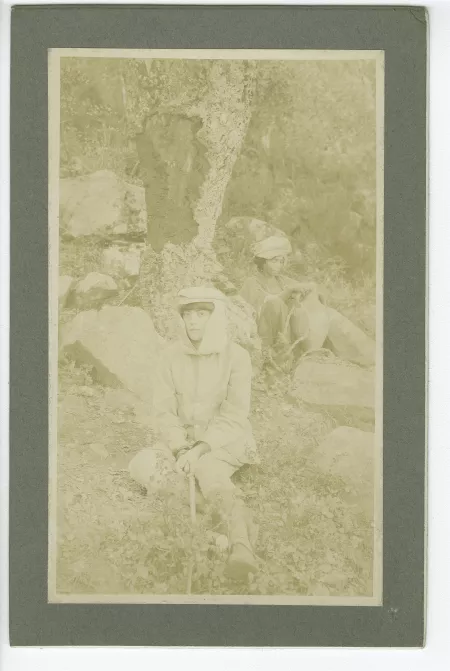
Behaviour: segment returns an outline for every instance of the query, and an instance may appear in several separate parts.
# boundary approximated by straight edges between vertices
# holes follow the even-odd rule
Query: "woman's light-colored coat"
[[[155,406],[156,418],[161,438],[173,452],[200,440],[206,442],[212,450],[227,454],[243,464],[257,461],[256,447],[249,418],[251,394],[252,368],[249,353],[238,345],[228,341],[226,323],[226,306],[223,300],[213,300],[215,308],[207,322],[203,339],[198,349],[194,347],[187,335],[183,320],[180,316],[180,339],[165,350],[157,372],[155,388]]]

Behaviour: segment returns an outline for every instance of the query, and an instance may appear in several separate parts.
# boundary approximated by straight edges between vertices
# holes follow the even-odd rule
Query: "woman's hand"
[[[318,293],[318,287],[316,283],[312,282],[304,282],[302,283],[298,283],[292,288],[292,292],[291,296],[292,300],[297,303],[301,303],[308,296],[313,293]]]
[[[279,294],[275,297],[280,299],[284,302],[286,302],[290,300],[295,290],[293,287],[288,287],[290,288],[285,289]]]
[[[196,465],[201,456],[210,450],[210,446],[205,443],[197,443],[194,447],[188,450],[182,452],[178,458],[176,464],[176,470],[181,473],[183,472],[187,474],[190,473],[194,473]]]
[[[283,302],[287,302],[292,299],[293,300],[301,300],[307,295],[316,289],[316,285],[312,282],[303,282],[305,283],[296,282],[296,284],[283,290],[278,296]]]

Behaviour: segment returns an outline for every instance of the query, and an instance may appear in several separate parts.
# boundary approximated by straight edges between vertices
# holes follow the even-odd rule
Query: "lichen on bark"
[[[148,122],[141,143],[141,159],[144,182],[147,177],[147,204],[149,208],[149,244],[144,254],[140,280],[142,305],[152,313],[157,330],[170,337],[173,327],[173,298],[182,286],[212,285],[214,276],[222,270],[212,246],[217,222],[221,212],[224,195],[250,120],[254,78],[251,64],[237,61],[213,61],[209,67],[207,93],[199,99],[180,109],[176,108]],[[176,172],[186,181],[181,185],[177,185]],[[144,154],[147,150],[153,152],[154,162]],[[158,160],[165,162],[164,170],[158,166]],[[170,132],[165,135],[162,131],[164,127]],[[153,178],[153,189],[149,184]]]

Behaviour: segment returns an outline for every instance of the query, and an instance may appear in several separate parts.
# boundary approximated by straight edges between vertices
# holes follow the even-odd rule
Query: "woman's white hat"
[[[213,302],[218,300],[225,301],[227,300],[225,295],[218,290],[212,287],[191,287],[187,288],[180,290],[177,296],[178,306],[194,303],[198,303]]]

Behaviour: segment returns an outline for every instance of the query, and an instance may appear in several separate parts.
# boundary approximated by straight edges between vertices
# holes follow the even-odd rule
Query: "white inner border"
[[[49,380],[49,535],[48,558],[48,602],[53,603],[132,603],[290,605],[337,606],[382,606],[382,566],[383,544],[382,540],[383,520],[382,504],[383,404],[383,323],[384,171],[384,52],[364,50],[181,50],[58,49],[49,49],[48,65],[49,163]],[[93,58],[162,59],[222,60],[327,61],[372,60],[376,68],[376,116],[376,244],[376,326],[375,427],[374,494],[373,569],[372,596],[358,597],[332,596],[326,597],[290,595],[211,595],[103,594],[60,594],[56,591],[57,575],[57,457],[58,451],[57,428],[58,333],[59,223],[60,115],[60,64],[62,58]]]

